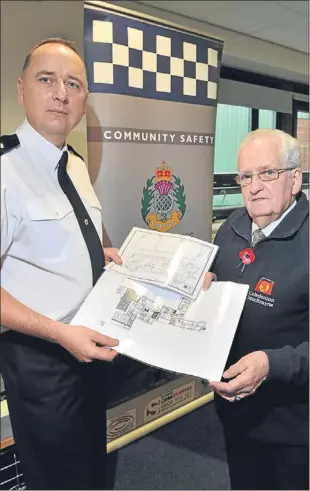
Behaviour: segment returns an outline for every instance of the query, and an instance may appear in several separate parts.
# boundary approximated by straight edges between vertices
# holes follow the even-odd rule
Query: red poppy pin
[[[250,248],[248,248],[241,251],[240,250],[239,257],[243,264],[247,265],[253,263],[255,260],[255,255],[252,249]]]

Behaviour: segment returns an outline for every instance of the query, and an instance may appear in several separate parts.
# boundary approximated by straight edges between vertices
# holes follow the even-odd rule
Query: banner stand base
[[[111,453],[137,440],[178,419],[210,402],[212,402],[214,398],[214,393],[211,392],[194,400],[164,415],[159,417],[155,420],[145,424],[134,430],[112,441],[107,444],[107,452]]]

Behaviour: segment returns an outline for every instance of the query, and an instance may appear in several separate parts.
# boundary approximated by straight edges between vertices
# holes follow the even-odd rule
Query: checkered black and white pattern
[[[216,105],[222,46],[221,42],[164,27],[112,13],[85,8],[85,57],[90,86],[90,92],[100,92],[124,94],[156,99],[161,99],[207,105]]]

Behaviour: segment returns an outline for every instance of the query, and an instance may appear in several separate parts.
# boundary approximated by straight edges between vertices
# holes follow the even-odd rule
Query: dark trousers
[[[79,363],[66,350],[55,344],[11,331],[0,335],[0,369],[4,382],[14,438],[21,462],[21,469],[24,475],[27,488],[44,490],[107,489],[106,478],[106,413],[105,362]]]
[[[229,435],[225,435],[225,439],[231,486],[231,490],[309,490],[309,446],[293,446],[278,444],[272,444],[248,438],[241,438],[237,436]]]

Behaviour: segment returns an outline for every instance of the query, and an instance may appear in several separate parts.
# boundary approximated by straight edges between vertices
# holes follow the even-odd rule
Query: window
[[[308,134],[309,128],[309,102],[301,100],[293,99],[293,124],[292,133],[294,137],[298,139],[301,149],[301,153],[302,169],[304,174],[304,178],[307,177],[307,181],[309,182],[308,152],[308,148],[309,138]]]
[[[268,110],[264,110],[260,109],[259,112],[259,128],[274,129],[276,128],[276,112],[274,111]]]
[[[297,120],[296,137],[299,143],[301,148],[301,153],[302,169],[305,173],[309,171],[308,156],[309,132],[309,113],[301,111],[297,111]]]
[[[215,136],[214,163],[214,174],[223,173],[229,173],[236,174],[237,170],[237,157],[239,146],[242,140],[248,133],[251,129],[251,109],[247,107],[235,106],[223,104],[217,104],[217,110]],[[213,196],[213,207],[232,206],[242,206],[243,204],[241,193],[235,194],[228,194],[224,193]]]
[[[238,149],[242,139],[247,135],[251,128],[251,108],[235,106],[222,104],[218,104],[217,109],[215,141],[214,170],[215,173],[236,173],[237,167],[237,157]]]

